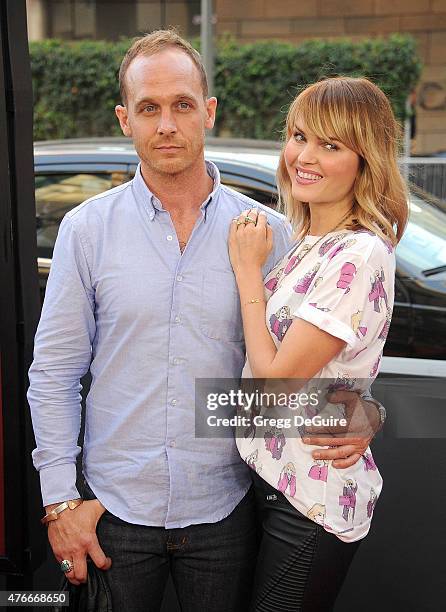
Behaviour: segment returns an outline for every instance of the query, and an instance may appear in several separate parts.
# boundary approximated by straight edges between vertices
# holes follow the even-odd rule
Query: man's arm
[[[62,502],[80,497],[76,487],[76,458],[81,449],[77,444],[81,421],[80,379],[88,370],[91,359],[91,348],[96,329],[94,314],[94,295],[87,256],[88,245],[81,240],[70,217],[66,216],[61,224],[54,251],[51,269],[47,284],[45,301],[35,340],[34,359],[29,374],[30,384],[28,396],[37,448],[32,453],[34,464],[40,475],[43,503],[47,513]],[[95,531],[97,523],[105,508],[94,499],[72,510],[66,509],[60,514],[58,519],[48,524],[48,536],[57,560],[67,559],[74,562],[74,569],[67,576],[75,585],[86,579],[86,555],[90,554],[97,566],[107,570],[110,564],[98,544]]]
[[[95,332],[94,305],[94,293],[91,287],[90,274],[83,246],[69,217],[65,217],[60,228],[54,251],[51,269],[47,284],[45,301],[35,339],[34,359],[29,372],[30,385],[28,395],[37,447],[32,453],[34,465],[40,474],[43,502],[45,506],[64,500],[80,497],[75,485],[76,477],[76,458],[81,449],[77,444],[81,421],[81,378],[88,370],[91,359],[91,347]]]
[[[331,446],[331,448],[322,448],[312,453],[313,458],[320,459],[332,460],[334,468],[345,469],[355,464],[365,452],[376,433],[382,428],[386,417],[386,412],[383,406],[373,398],[369,388],[360,394],[353,391],[337,391],[331,394],[328,398],[331,403],[344,403],[347,423],[346,427],[337,426],[329,428],[313,426],[306,429],[307,437],[303,439],[303,443],[321,446]]]

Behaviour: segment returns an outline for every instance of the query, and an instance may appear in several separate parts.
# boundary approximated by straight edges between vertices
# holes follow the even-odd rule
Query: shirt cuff
[[[329,313],[320,310],[308,304],[302,304],[292,315],[303,319],[333,336],[343,340],[352,348],[357,347],[358,339],[354,332],[349,326],[335,318]]]
[[[43,506],[74,499],[81,497],[75,485],[76,481],[76,463],[68,463],[44,468],[39,471],[42,496]]]

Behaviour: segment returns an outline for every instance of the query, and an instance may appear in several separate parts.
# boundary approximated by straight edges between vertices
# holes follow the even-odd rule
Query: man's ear
[[[121,105],[117,105],[115,108],[115,113],[119,121],[121,129],[124,135],[128,137],[132,137],[132,132],[128,121],[128,117],[127,108]]]
[[[217,105],[217,97],[211,97],[206,100],[206,112],[207,116],[205,122],[205,128],[210,129],[214,128]]]

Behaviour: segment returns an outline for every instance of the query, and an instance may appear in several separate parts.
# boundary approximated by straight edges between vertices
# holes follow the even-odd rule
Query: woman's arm
[[[266,223],[266,218],[261,212],[256,226],[251,223],[237,225],[236,219],[231,226],[229,238],[230,255],[240,294],[243,322],[248,356],[254,377],[263,378],[295,378],[310,379],[340,352],[347,342],[322,330],[303,319],[295,318],[278,351],[271,337],[265,321],[266,306],[264,296],[264,288],[261,268],[272,247],[272,231]],[[305,444],[316,445],[322,447],[312,452],[314,458],[333,460],[333,468],[345,469],[355,464],[367,448],[378,426],[369,428],[373,422],[379,420],[375,405],[366,401],[361,401],[359,393],[351,391],[338,392],[339,398],[330,397],[330,401],[345,403],[346,411],[349,415],[349,427],[343,432],[313,431],[311,436],[303,440]],[[257,213],[253,211],[245,211],[240,217],[241,221],[247,214],[255,220]]]
[[[266,221],[266,215],[259,213],[256,227],[253,223],[237,225],[234,221],[231,227],[229,241],[231,260],[237,281],[240,297],[246,348],[253,376],[257,378],[291,378],[310,379],[337,355],[344,347],[346,343],[302,319],[295,319],[287,332],[279,350],[277,350],[265,322],[265,311],[264,288],[262,274],[262,266],[272,247],[272,232]],[[247,211],[241,217],[248,215],[255,220],[257,212]]]

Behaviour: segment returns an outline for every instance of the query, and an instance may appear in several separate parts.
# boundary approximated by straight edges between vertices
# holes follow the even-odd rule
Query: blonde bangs
[[[296,98],[291,107],[287,119],[287,133],[290,138],[300,118],[306,124],[307,128],[319,138],[326,141],[337,140],[360,155],[362,148],[354,137],[358,129],[351,130],[352,121],[356,128],[361,125],[359,99],[357,102],[345,95],[344,88],[330,87],[331,78],[309,86]]]

